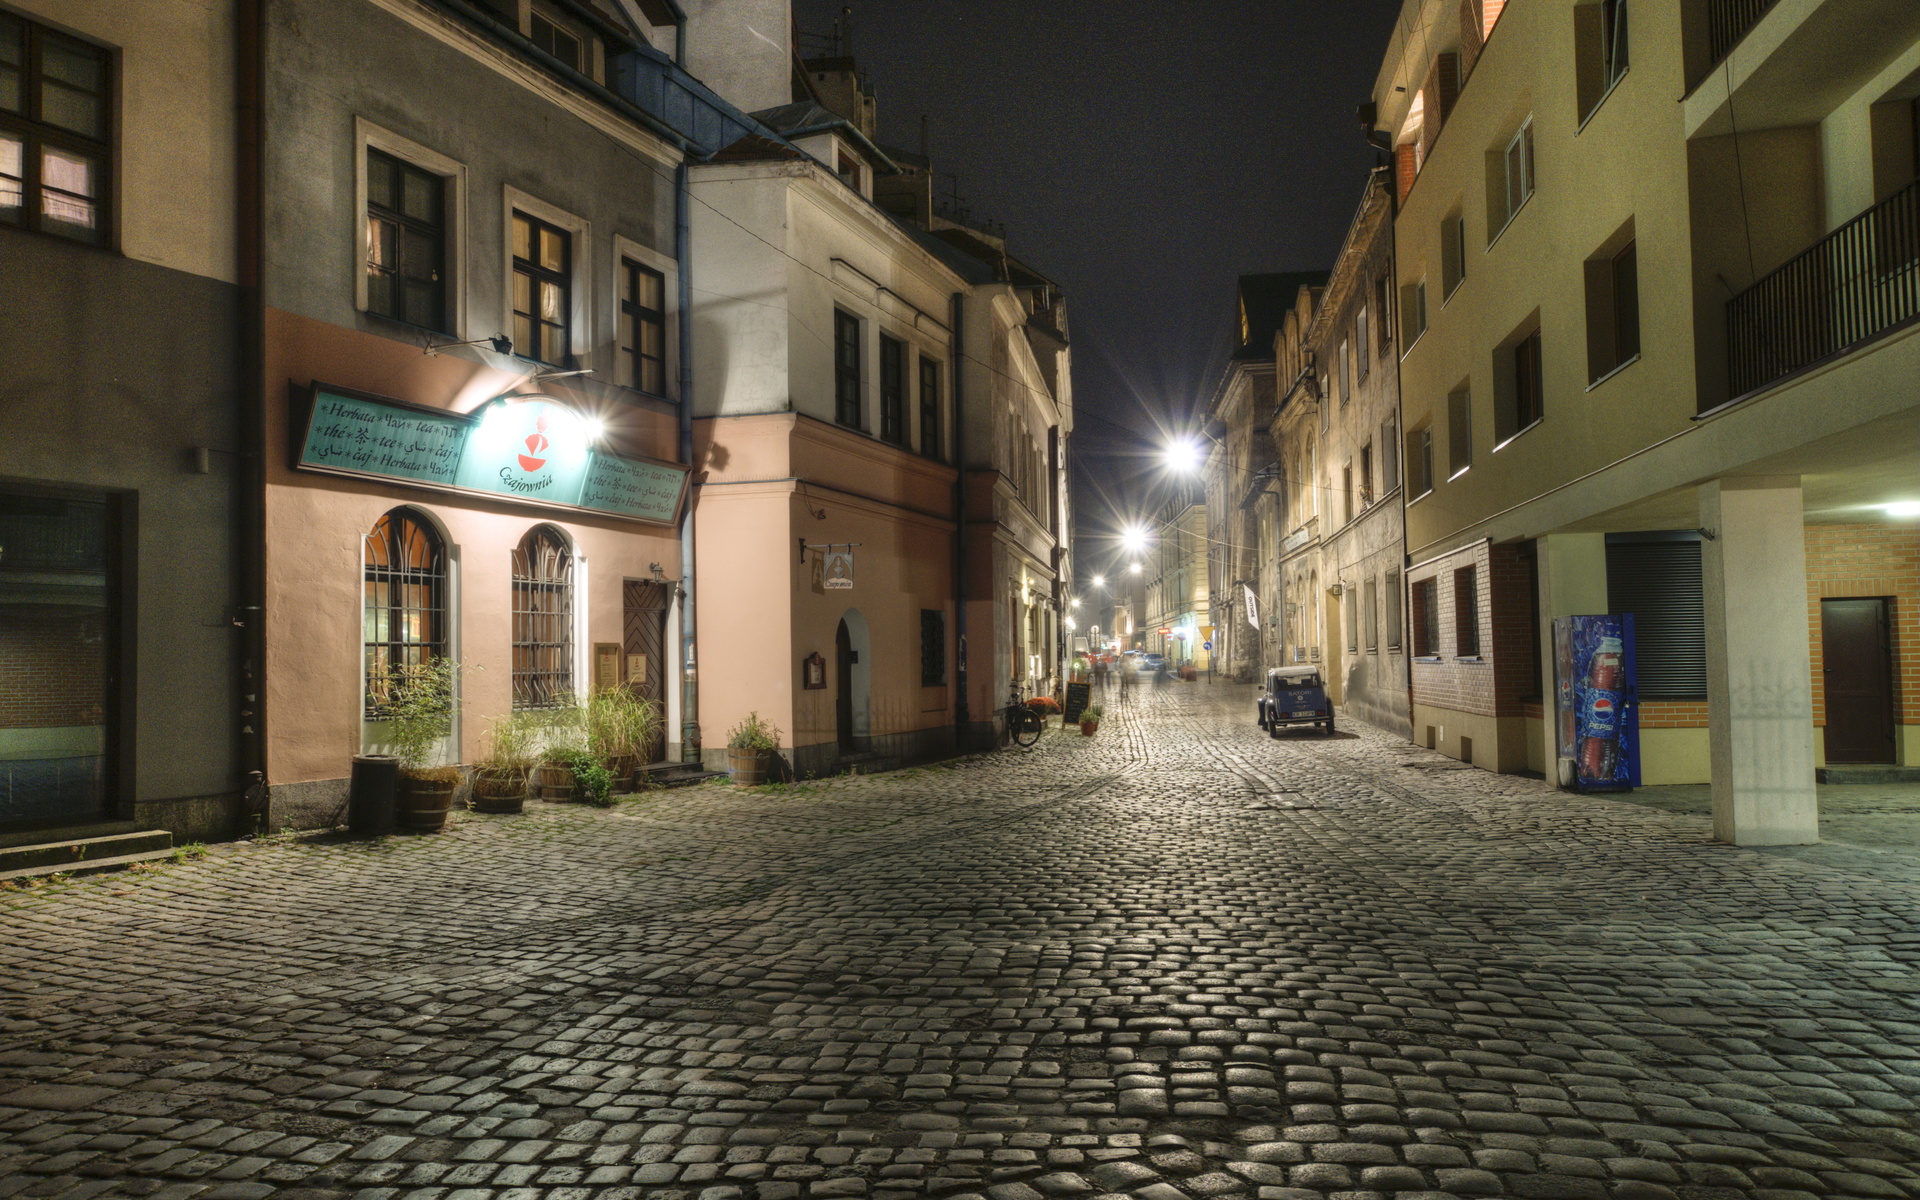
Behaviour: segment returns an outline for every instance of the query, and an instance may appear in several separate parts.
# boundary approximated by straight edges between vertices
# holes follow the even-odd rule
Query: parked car
[[[1157,672],[1165,669],[1167,662],[1165,656],[1157,653],[1148,653],[1142,656],[1142,669]]]
[[[1328,736],[1335,732],[1334,714],[1319,666],[1304,666],[1268,669],[1265,687],[1257,700],[1258,725],[1276,739],[1282,727],[1319,724]]]

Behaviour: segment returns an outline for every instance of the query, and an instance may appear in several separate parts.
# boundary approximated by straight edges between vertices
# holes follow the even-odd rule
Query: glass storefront
[[[109,754],[112,695],[110,676],[115,628],[111,509],[106,498],[75,498],[0,489],[0,828],[85,822],[109,816],[111,763]]]

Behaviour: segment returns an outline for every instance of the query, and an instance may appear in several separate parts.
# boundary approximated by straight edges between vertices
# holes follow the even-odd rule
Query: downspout
[[[952,460],[956,468],[955,503],[956,526],[953,574],[956,612],[956,697],[954,709],[956,750],[967,750],[968,727],[971,723],[968,674],[968,631],[967,542],[969,534],[966,497],[967,485],[963,414],[964,292],[956,291],[951,297],[952,429]]]
[[[681,557],[680,601],[681,649],[681,762],[698,764],[702,761],[701,733],[698,718],[698,687],[696,650],[695,537],[694,512],[697,486],[693,476],[691,282],[690,277],[690,168],[685,158],[677,165],[675,198],[679,367],[678,376],[679,460],[689,471],[680,535]]]
[[[241,0],[236,9],[235,36],[236,181],[236,274],[239,290],[235,391],[236,431],[242,452],[237,458],[233,505],[235,610],[230,618],[239,636],[236,719],[236,766],[245,792],[237,832],[260,834],[267,832],[268,810],[264,676],[265,535],[265,443],[264,192],[265,0]]]

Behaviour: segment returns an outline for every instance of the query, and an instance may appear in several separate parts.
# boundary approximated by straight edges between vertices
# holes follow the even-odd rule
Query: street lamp
[[[1141,563],[1136,561],[1130,564],[1130,573],[1134,574],[1138,574],[1142,573],[1143,568]]]
[[[1173,471],[1183,474],[1191,474],[1197,472],[1205,458],[1205,452],[1198,442],[1191,438],[1182,437],[1174,440],[1167,445],[1164,451],[1165,464]]]
[[[1104,576],[1096,575],[1091,580],[1092,586],[1097,588],[1104,587]]]
[[[1137,552],[1146,548],[1149,540],[1149,532],[1141,525],[1130,525],[1122,533],[1122,540],[1124,548]]]

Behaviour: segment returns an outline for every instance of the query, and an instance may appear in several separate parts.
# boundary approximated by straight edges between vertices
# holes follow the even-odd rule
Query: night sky
[[[1066,288],[1073,341],[1076,426],[1074,479],[1083,573],[1103,569],[1111,521],[1143,502],[1161,472],[1141,451],[1204,405],[1230,346],[1234,321],[1233,281],[1241,273],[1330,268],[1376,159],[1352,110],[1367,99],[1400,6],[1397,0],[1052,0],[855,0],[851,50],[875,86],[882,143],[918,150],[921,114],[927,115],[935,171],[952,174],[973,215],[1006,225],[1010,251]],[[801,34],[826,34],[843,2],[793,0]]]

